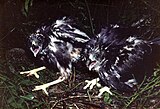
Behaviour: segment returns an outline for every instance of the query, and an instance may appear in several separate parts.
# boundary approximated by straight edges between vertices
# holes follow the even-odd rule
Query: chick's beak
[[[35,58],[41,49],[41,47],[37,44],[36,44],[34,40],[32,43],[32,47],[31,45],[30,49],[32,52],[34,56]]]
[[[94,61],[90,62],[90,64],[88,66],[89,70],[91,71],[94,67],[96,65],[96,61]]]
[[[97,62],[94,55],[92,54],[89,55],[89,61],[88,59],[87,65],[90,71],[96,66]]]

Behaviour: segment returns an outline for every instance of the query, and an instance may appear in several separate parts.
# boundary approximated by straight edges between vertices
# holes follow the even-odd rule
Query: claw
[[[84,81],[88,84],[84,87],[82,88],[85,89],[89,88],[90,90],[93,89],[93,88],[96,84],[97,87],[101,87],[101,84],[97,83],[101,80],[98,78],[96,78],[90,81],[88,80]],[[106,87],[101,88],[99,91],[98,97],[102,97],[101,96],[104,92],[108,92],[111,96],[112,94],[112,92],[111,92],[109,87],[105,86]]]
[[[97,87],[101,87],[101,85],[97,82],[99,82],[99,78],[95,78],[95,79],[89,81],[89,80],[84,81],[88,84],[82,88],[85,89],[89,88],[90,90],[93,89],[93,88],[96,84]]]
[[[47,92],[46,88],[50,86],[47,84],[42,84],[44,85],[35,86],[35,88],[31,91],[43,90],[46,95],[48,96],[48,92]]]
[[[51,86],[59,83],[64,81],[66,78],[61,76],[56,80],[42,85],[36,86],[35,87],[32,91],[43,90],[46,95],[48,96],[48,93],[46,89],[47,88]]]
[[[111,92],[109,87],[106,86],[102,88],[99,90],[100,94],[99,92],[98,97],[99,97],[105,92],[107,92],[111,95],[113,95],[112,92]]]
[[[27,76],[29,76],[33,75],[37,78],[39,78],[39,75],[37,73],[38,71],[46,69],[47,68],[43,66],[43,67],[38,68],[28,71],[20,72],[20,74],[27,74]]]

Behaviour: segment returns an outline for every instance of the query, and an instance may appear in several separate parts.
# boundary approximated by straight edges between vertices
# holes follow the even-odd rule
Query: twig
[[[94,36],[94,29],[92,21],[91,13],[88,5],[87,0],[85,0],[85,2],[87,9],[88,14],[91,27],[92,33]]]
[[[74,102],[73,105],[77,108],[75,109],[80,109]]]
[[[117,8],[117,6],[113,5],[104,4],[100,3],[87,3],[92,6],[97,6],[106,7]],[[82,1],[79,1],[79,4],[85,5],[84,4]]]
[[[24,96],[25,94],[25,93],[22,87],[20,85],[20,89],[22,92]],[[25,103],[27,107],[27,109],[29,109],[29,106],[27,102],[25,100]]]
[[[55,102],[54,105],[50,108],[52,109],[55,108],[58,103],[72,99],[83,98],[88,98],[88,96],[71,96],[67,98],[66,98],[56,101],[57,102],[53,101],[50,101],[50,103]],[[94,98],[99,98],[97,97],[91,97]]]
[[[151,82],[146,85],[141,91],[134,94],[129,102],[130,103],[127,103],[126,107],[129,107],[131,103],[132,103],[142,94],[144,94],[142,93],[150,89],[157,84],[159,84],[159,80],[157,83],[156,81],[160,79],[160,77],[158,77],[152,80],[151,81]],[[153,85],[152,86],[152,84],[153,84]]]
[[[72,86],[72,83],[75,82],[76,74],[75,68],[74,67],[73,74],[70,76],[69,81],[69,88],[73,87]]]
[[[100,109],[101,107],[101,106],[94,103],[88,102],[87,102],[81,101],[83,102],[79,102],[86,105],[91,105],[89,106],[95,107]]]
[[[149,108],[150,109],[158,109],[159,104],[160,106],[160,101],[158,101],[155,105]]]
[[[92,101],[89,91],[90,90],[87,90],[87,94],[90,102],[91,101]]]
[[[5,36],[0,39],[0,42],[4,40],[9,34],[15,30],[15,27],[11,29]]]
[[[158,9],[152,7],[150,4],[143,0],[141,0],[142,2],[153,10],[157,12],[159,14],[160,14],[160,10],[159,12]]]
[[[72,91],[82,84],[84,82],[81,82],[79,83],[71,89],[69,90]]]

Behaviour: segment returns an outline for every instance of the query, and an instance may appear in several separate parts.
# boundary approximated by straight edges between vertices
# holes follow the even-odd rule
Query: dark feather
[[[100,33],[94,38],[89,41],[85,51],[86,58],[86,64],[89,69],[98,72],[100,78],[105,85],[109,85],[118,90],[125,91],[130,91],[134,90],[132,89],[135,84],[137,84],[137,78],[135,74],[137,69],[141,67],[138,66],[143,66],[145,58],[149,56],[152,52],[152,45],[155,44],[159,45],[160,43],[159,38],[153,39],[148,41],[141,38],[137,36],[128,36],[128,32],[126,36],[123,35],[126,35],[121,33],[124,33],[119,31],[123,30],[121,28],[112,26],[113,27],[108,27],[104,29],[102,29]],[[144,74],[138,75],[141,76],[145,76],[145,72],[140,72]]]
[[[57,68],[60,72],[62,74],[68,75],[71,73],[72,67],[72,63],[77,61],[80,57],[80,52],[77,52],[77,50],[81,50],[80,51],[86,46],[84,44],[90,39],[87,34],[76,28],[76,23],[72,20],[68,18],[64,17],[63,19],[57,20],[56,21],[56,22],[48,26],[43,26],[36,31],[35,33],[31,34],[28,41],[29,45],[29,48],[36,58],[37,58],[43,62],[45,66],[50,66],[53,70],[53,68]]]

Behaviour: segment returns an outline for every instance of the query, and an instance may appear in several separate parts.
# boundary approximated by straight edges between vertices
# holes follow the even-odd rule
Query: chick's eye
[[[40,36],[36,38],[39,40],[37,41],[42,42],[43,40],[41,36]]]
[[[41,40],[43,39],[38,39],[39,42],[43,41]]]
[[[95,53],[94,58],[97,58],[98,56],[98,54],[96,54]]]

